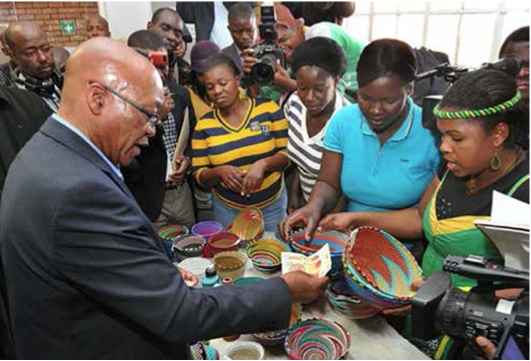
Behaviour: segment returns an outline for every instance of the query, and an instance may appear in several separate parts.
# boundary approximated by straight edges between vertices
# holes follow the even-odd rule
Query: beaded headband
[[[438,105],[433,109],[433,114],[436,118],[445,119],[470,119],[477,118],[494,115],[495,114],[500,113],[514,107],[521,99],[523,97],[518,89],[514,97],[498,105],[482,109],[474,110],[452,111],[442,111],[438,109]]]

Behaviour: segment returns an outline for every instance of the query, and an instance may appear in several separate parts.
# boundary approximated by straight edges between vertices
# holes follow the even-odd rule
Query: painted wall
[[[99,4],[100,14],[108,20],[113,38],[124,41],[126,41],[129,35],[135,31],[145,29],[149,20],[151,19],[152,11],[151,2],[104,2]]]

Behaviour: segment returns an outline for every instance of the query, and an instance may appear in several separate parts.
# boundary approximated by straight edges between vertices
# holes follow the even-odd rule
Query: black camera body
[[[478,286],[467,292],[451,287],[451,278],[446,272],[437,272],[432,275],[415,295],[412,302],[413,337],[427,340],[435,337],[438,333],[450,335],[465,342],[473,349],[477,349],[475,338],[482,335],[487,338],[497,346],[495,359],[499,359],[504,353],[508,342],[514,342],[524,357],[529,360],[529,274],[488,262],[484,257],[470,256],[466,258],[455,256],[449,256],[445,259],[444,270],[450,272],[473,278],[478,280]],[[516,300],[499,299],[495,297],[495,290],[506,288],[525,288],[523,294]]]
[[[281,66],[285,67],[285,56],[282,50],[276,43],[277,35],[275,27],[275,21],[274,6],[261,6],[261,20],[262,22],[259,26],[260,37],[263,41],[259,44],[254,46],[253,51],[253,57],[259,59],[251,69],[251,73],[250,75],[253,82],[263,86],[272,84],[276,70],[276,63],[279,59]]]

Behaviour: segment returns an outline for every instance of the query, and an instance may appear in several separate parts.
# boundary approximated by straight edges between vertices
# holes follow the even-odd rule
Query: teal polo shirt
[[[348,198],[348,212],[398,210],[416,206],[419,202],[425,190],[435,174],[439,165],[440,157],[435,138],[430,131],[422,126],[421,118],[422,110],[408,97],[409,110],[407,117],[395,134],[381,146],[377,136],[370,127],[357,104],[344,107],[331,119],[325,134],[324,149],[343,155],[341,177],[342,192]]]

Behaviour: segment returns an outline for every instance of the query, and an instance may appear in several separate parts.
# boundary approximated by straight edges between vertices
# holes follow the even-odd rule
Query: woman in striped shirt
[[[287,100],[284,110],[289,126],[287,151],[289,159],[297,166],[289,184],[288,213],[302,207],[308,200],[320,170],[324,136],[328,122],[336,112],[350,103],[336,90],[336,85],[346,69],[346,57],[340,46],[332,40],[324,37],[315,37],[301,44],[295,51],[292,58],[292,70],[296,77],[298,90]]]
[[[286,215],[287,197],[284,184],[283,171],[289,163],[285,148],[287,143],[287,122],[282,111],[274,102],[261,99],[242,98],[238,94],[240,79],[239,70],[231,59],[223,54],[214,54],[205,62],[204,82],[208,97],[212,100],[215,106],[213,111],[208,113],[198,121],[192,138],[193,158],[192,162],[195,180],[201,185],[212,188],[214,219],[226,226],[231,223],[239,210],[252,206],[261,209],[264,216],[266,232],[275,232],[280,221]]]

